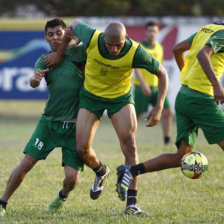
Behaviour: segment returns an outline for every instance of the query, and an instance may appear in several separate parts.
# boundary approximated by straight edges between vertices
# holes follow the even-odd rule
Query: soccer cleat
[[[60,195],[57,195],[55,199],[50,203],[48,207],[48,211],[52,212],[56,212],[56,211],[60,210],[63,205],[64,201],[65,203],[66,198],[62,198],[58,196]]]
[[[126,208],[124,212],[124,214],[131,215],[138,215],[149,216],[149,214],[144,212],[136,205],[131,205],[127,207]]]
[[[90,196],[92,200],[95,200],[99,198],[102,192],[104,183],[110,172],[109,168],[106,165],[106,171],[105,175],[101,176],[97,176],[97,174],[94,182],[94,183],[91,188],[90,192]]]
[[[0,217],[3,217],[5,214],[6,209],[1,206],[3,205],[0,205]]]
[[[117,168],[117,179],[116,190],[118,194],[118,196],[123,202],[126,199],[128,188],[130,185],[133,179],[132,174],[131,176],[130,170],[131,166],[127,165],[122,165],[118,167]]]

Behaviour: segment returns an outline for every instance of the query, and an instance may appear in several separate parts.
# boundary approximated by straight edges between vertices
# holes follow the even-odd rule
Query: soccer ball
[[[187,154],[182,158],[181,163],[181,169],[184,175],[189,178],[192,179],[198,179],[208,171],[208,161],[206,157],[202,153],[198,152],[194,152]]]

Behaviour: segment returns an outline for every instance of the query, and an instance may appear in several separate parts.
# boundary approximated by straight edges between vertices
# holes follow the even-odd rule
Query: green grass
[[[11,198],[8,205],[6,216],[0,219],[0,223],[23,223],[27,224],[36,223],[42,223],[46,224],[59,223],[102,224],[106,223],[110,224],[129,223],[197,223],[224,223],[224,188],[223,153],[221,149],[214,145],[208,145],[201,132],[199,134],[199,138],[197,142],[196,150],[200,151],[206,155],[209,161],[209,173],[200,180],[192,180],[185,178],[179,169],[174,169],[146,174],[141,176],[139,181],[138,204],[141,209],[151,214],[151,218],[135,217],[129,217],[122,214],[125,207],[125,203],[119,200],[115,191],[116,175],[115,168],[124,162],[117,137],[109,120],[104,118],[96,134],[94,145],[95,150],[99,159],[110,167],[111,173],[105,185],[104,191],[100,199],[92,201],[89,196],[89,191],[94,179],[94,174],[87,166],[80,177],[80,181],[77,187],[70,195],[61,212],[55,214],[51,214],[46,211],[48,205],[61,188],[64,174],[61,165],[61,151],[59,148],[55,149],[45,161],[40,161],[26,177],[22,184]],[[7,116],[4,113],[0,114],[0,195],[2,195],[9,176],[12,171],[17,165],[23,157],[22,151],[25,145],[32,133],[38,121],[38,117],[33,116],[29,117]],[[175,145],[163,146],[161,127],[147,128],[140,122],[137,138],[137,142],[139,154],[139,160],[144,161],[166,152],[176,152]],[[173,129],[173,138],[175,138],[175,126]]]

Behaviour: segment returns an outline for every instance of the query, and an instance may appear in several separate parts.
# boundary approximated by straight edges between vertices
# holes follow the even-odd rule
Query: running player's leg
[[[163,154],[146,162],[143,163],[145,170],[146,174],[148,172],[158,171],[166,169],[180,167],[180,162],[182,157],[186,154],[193,151],[193,148],[182,140],[180,140],[179,146],[177,152],[175,153],[169,153]]]
[[[86,109],[82,108],[81,108],[78,113],[77,121],[76,126],[76,145],[77,151],[82,159],[86,165],[93,169],[97,168],[99,166],[100,162],[97,158],[95,153],[93,149],[91,148],[94,137],[98,126],[100,122],[100,121],[94,113],[92,113]]]
[[[115,129],[117,134],[120,141],[120,145],[123,153],[125,157],[125,164],[132,165],[132,166],[138,163],[138,156],[137,151],[136,140],[135,140],[137,128],[137,124],[134,106],[133,104],[127,104],[120,110],[116,113],[112,115],[111,120]],[[123,200],[125,200],[127,193],[127,203],[126,208],[124,212],[126,214],[132,214],[134,215],[139,214],[143,214],[147,215],[147,213],[145,213],[136,205],[137,201],[137,185],[138,181],[136,177],[135,177],[129,187],[125,188],[126,192],[122,199]]]
[[[25,176],[33,167],[36,164],[37,160],[32,157],[28,155],[25,155],[23,159],[21,161],[19,165],[15,168],[11,174],[2,197],[1,199],[7,201],[8,201],[11,196],[14,192],[19,186],[22,182]]]
[[[62,193],[66,198],[70,192],[71,191],[73,190],[78,183],[79,178],[80,174],[80,171],[76,170],[73,168],[65,165],[64,169],[65,177],[63,182],[63,186]]]
[[[0,216],[4,216],[5,210],[9,199],[22,182],[25,176],[33,167],[36,164],[37,160],[32,157],[28,155],[25,155],[23,159],[21,161],[19,165],[15,168],[11,174],[7,184],[4,192],[0,200]]]
[[[134,166],[124,165],[122,165],[117,168],[117,173],[118,177],[117,182],[117,189],[119,198],[122,200],[126,193],[126,188],[131,184],[132,180],[133,179],[137,177],[139,175],[150,172],[158,171],[166,169],[180,167],[180,162],[182,158],[184,155],[193,151],[193,148],[182,140],[180,140],[179,145],[177,152],[178,153],[169,153],[163,154],[157,157],[147,161],[143,163],[138,164]]]
[[[138,158],[136,142],[135,137],[136,137],[137,125],[134,106],[133,104],[127,104],[119,111],[112,116],[111,119],[112,122],[119,139],[122,151],[125,157],[125,164],[130,165],[134,165],[138,163]],[[137,189],[137,179],[135,179],[131,184],[129,189]]]
[[[79,111],[77,119],[76,130],[76,145],[77,151],[85,164],[92,168],[95,173],[96,173],[96,177],[93,185],[90,191],[90,195],[91,199],[95,200],[96,199],[100,196],[103,189],[103,185],[106,178],[109,174],[109,168],[101,163],[97,158],[95,153],[91,146],[98,126],[100,122],[99,118],[93,113],[86,109],[82,108]]]

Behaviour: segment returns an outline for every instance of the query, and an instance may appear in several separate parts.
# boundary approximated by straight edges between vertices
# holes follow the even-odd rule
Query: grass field
[[[161,223],[165,224],[170,223],[224,223],[224,190],[223,153],[216,145],[208,145],[201,132],[199,134],[199,138],[197,142],[196,149],[204,153],[207,157],[209,161],[209,173],[200,180],[192,180],[185,178],[179,169],[175,169],[147,174],[141,176],[139,181],[138,204],[142,209],[150,214],[151,218],[137,217],[129,217],[122,214],[125,207],[125,203],[119,200],[115,191],[116,173],[115,168],[124,162],[116,135],[109,120],[105,118],[98,129],[94,143],[94,147],[99,159],[109,166],[111,170],[111,174],[106,183],[104,191],[99,200],[92,201],[89,196],[89,191],[94,179],[94,174],[87,166],[80,177],[80,181],[77,187],[71,194],[61,212],[55,214],[51,214],[46,211],[48,205],[61,188],[63,177],[63,169],[61,166],[61,152],[58,148],[44,161],[39,162],[27,176],[21,186],[12,197],[8,204],[6,216],[0,219],[0,223],[25,223],[23,224],[40,223],[48,224],[57,223],[64,224],[71,223],[94,224],[143,223]],[[23,157],[22,151],[37,124],[39,111],[43,107],[43,103],[36,103],[31,106],[24,103],[23,105],[18,102],[16,107],[14,103],[10,107],[18,108],[6,113],[8,105],[0,104],[0,195],[2,195],[5,186],[11,172]],[[144,123],[140,121],[138,130],[137,141],[139,156],[139,160],[143,161],[165,152],[176,152],[175,145],[163,146],[161,127],[149,128],[144,127]],[[173,138],[175,138],[176,131],[174,126],[173,131]],[[15,111],[19,113],[15,117]]]

